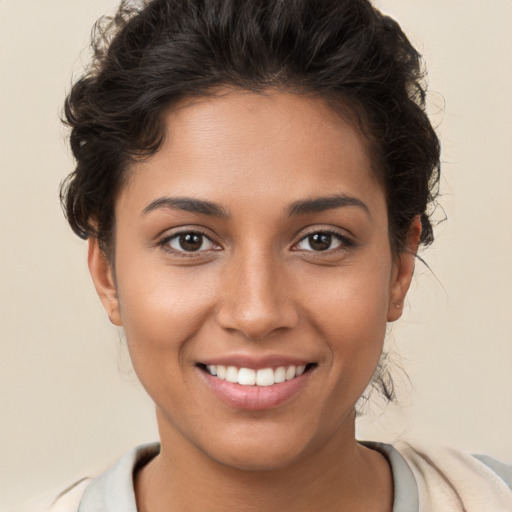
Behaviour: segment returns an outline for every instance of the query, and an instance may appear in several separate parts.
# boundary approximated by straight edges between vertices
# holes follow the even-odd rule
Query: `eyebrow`
[[[152,211],[162,208],[167,209],[180,210],[200,214],[223,218],[227,218],[231,215],[222,206],[216,203],[208,201],[184,197],[163,197],[155,200],[145,207],[142,213],[144,215]]]
[[[215,202],[184,197],[163,197],[155,200],[145,207],[142,213],[144,215],[161,208],[168,209],[179,210],[222,218],[229,218],[230,214],[225,208]],[[293,203],[286,209],[289,216],[293,216],[320,212],[345,207],[357,207],[363,209],[370,217],[370,212],[366,204],[359,199],[345,194],[339,194],[331,196],[321,197],[297,201]]]
[[[370,216],[370,210],[364,202],[357,198],[344,194],[338,194],[336,195],[302,200],[292,203],[288,209],[288,215],[290,216],[306,214],[320,212],[333,209],[345,207],[357,207],[363,209],[368,216]]]

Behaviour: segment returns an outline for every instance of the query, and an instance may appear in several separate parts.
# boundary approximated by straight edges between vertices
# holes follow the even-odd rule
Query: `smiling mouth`
[[[202,370],[218,379],[244,386],[257,386],[266,387],[292,380],[311,370],[316,365],[312,363],[309,364],[296,366],[292,365],[273,368],[263,368],[255,370],[250,368],[219,365],[206,365],[202,364],[198,365]]]

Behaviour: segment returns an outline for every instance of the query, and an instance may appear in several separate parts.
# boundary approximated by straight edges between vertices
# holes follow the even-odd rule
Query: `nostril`
[[[281,329],[289,329],[297,324],[299,316],[296,305],[289,295],[290,288],[285,280],[287,275],[278,268],[279,263],[270,257],[267,250],[263,255],[260,249],[249,248],[246,252],[242,249],[230,278],[226,280],[222,295],[219,299],[217,314],[217,321],[222,328],[232,332],[237,331],[242,334],[248,339],[260,340],[265,338],[274,331]]]
[[[298,313],[293,305],[283,301],[272,305],[259,303],[241,303],[241,302],[225,304],[218,310],[217,316],[217,320],[220,326],[224,329],[233,332],[237,331],[242,334],[248,339],[257,340],[263,339],[275,332],[290,329],[297,325],[299,318]]]

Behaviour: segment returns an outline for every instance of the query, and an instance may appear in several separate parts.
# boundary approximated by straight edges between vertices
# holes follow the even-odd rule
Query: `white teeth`
[[[216,370],[217,377],[223,380],[225,380],[226,374],[226,367],[221,365],[217,365]]]
[[[256,374],[255,370],[246,368],[242,368],[239,370],[238,377],[238,383],[242,385],[255,385],[256,381]]]
[[[238,373],[239,373],[237,368],[233,366],[229,366],[226,371],[226,373],[225,380],[232,383],[237,383],[238,381]]]
[[[276,369],[274,373],[274,382],[277,383],[281,383],[285,381],[286,379],[286,370],[284,367],[280,367]]]
[[[285,376],[286,380],[290,380],[294,378],[296,374],[296,367],[294,366],[289,366],[286,370]]]
[[[274,372],[271,368],[267,368],[265,369],[261,369],[257,370],[256,377],[256,384],[259,386],[270,386],[274,384]]]
[[[248,368],[237,368],[233,366],[213,365],[207,365],[206,368],[210,374],[222,380],[232,383],[236,383],[247,386],[269,386],[290,380],[303,374],[307,365],[280,367],[275,369],[269,368],[265,368],[256,370]]]

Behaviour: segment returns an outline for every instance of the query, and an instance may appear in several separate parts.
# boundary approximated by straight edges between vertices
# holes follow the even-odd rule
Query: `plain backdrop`
[[[96,297],[86,266],[86,244],[73,235],[63,219],[58,200],[58,184],[74,167],[59,118],[65,93],[85,62],[90,28],[97,17],[114,9],[115,0],[0,0],[0,455],[0,508],[7,508],[45,491],[62,489],[76,479],[102,471],[133,445],[157,439],[153,407],[132,373],[121,335],[108,321]],[[359,438],[389,440],[405,435],[491,455],[512,463],[512,268],[512,0],[378,0],[378,6],[398,19],[428,62],[430,89],[429,106],[443,142],[442,206],[449,220],[438,227],[436,243],[422,254],[432,270],[419,263],[402,321],[391,327],[388,343],[401,354],[396,363],[406,369],[410,381],[397,369],[401,403],[384,408],[374,404],[359,421]]]

